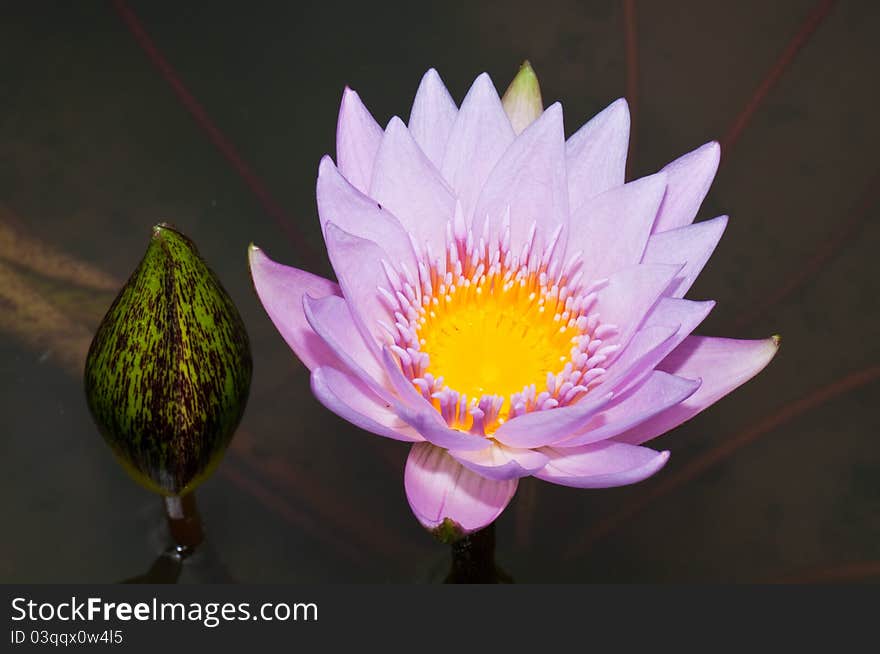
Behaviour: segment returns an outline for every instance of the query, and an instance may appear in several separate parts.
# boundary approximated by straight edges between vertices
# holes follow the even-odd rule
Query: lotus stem
[[[510,581],[504,573],[498,570],[495,564],[495,528],[493,523],[483,529],[465,536],[451,544],[452,554],[452,567],[444,583],[506,583]]]
[[[174,544],[175,551],[181,558],[185,558],[193,553],[198,546],[204,541],[204,535],[200,517],[196,504],[195,493],[191,492],[182,496],[173,495],[164,497],[164,502],[169,528]]]

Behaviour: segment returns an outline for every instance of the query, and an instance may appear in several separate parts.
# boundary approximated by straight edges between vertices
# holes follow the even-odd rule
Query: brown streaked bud
[[[251,381],[252,365],[248,335],[240,315],[215,274],[208,268],[191,240],[165,223],[155,226],[147,252],[111,306],[97,330],[86,359],[84,383],[88,405],[100,431],[121,463],[136,481],[163,495],[182,495],[192,490],[211,473],[223,454],[243,414]]]

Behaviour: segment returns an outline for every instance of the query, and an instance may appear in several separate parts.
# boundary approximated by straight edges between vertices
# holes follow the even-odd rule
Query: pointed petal
[[[645,320],[641,329],[634,336],[626,350],[614,364],[612,371],[612,377],[620,367],[630,366],[624,376],[617,378],[618,382],[614,387],[617,392],[622,392],[639,383],[702,322],[715,305],[714,301],[694,301],[664,297],[657,304]],[[677,330],[669,328],[678,324]],[[670,334],[667,339],[663,334]]]
[[[444,177],[452,187],[463,208],[465,219],[470,221],[480,192],[491,171],[509,145],[513,142],[515,134],[492,82],[488,75],[484,73],[477,78],[463,101],[450,135],[441,169]]]
[[[311,388],[316,397],[324,406],[337,415],[360,428],[375,434],[396,440],[408,442],[419,442],[423,440],[410,426],[405,423],[378,397],[358,379],[332,367],[320,367],[313,371],[311,377]]]
[[[615,398],[610,405],[592,418],[578,435],[555,444],[557,448],[575,447],[604,440],[617,435],[675,405],[690,397],[700,386],[700,380],[691,380],[655,370],[649,374],[644,383]]]
[[[536,74],[529,61],[525,61],[503,95],[502,104],[517,136],[543,113],[543,104],[540,86]]]
[[[323,230],[330,221],[341,229],[355,236],[377,243],[389,256],[389,260],[397,265],[403,264],[410,270],[417,270],[417,265],[411,242],[405,230],[396,217],[378,205],[376,201],[361,193],[344,178],[333,164],[331,159],[325,156],[320,163],[316,190],[318,210]]]
[[[260,249],[252,245],[249,250],[249,266],[255,289],[259,298],[271,320],[289,346],[306,367],[312,370],[322,365],[339,365],[337,357],[309,326],[303,312],[302,297],[307,294],[319,297],[342,294],[336,283],[310,273],[280,264],[272,260]]]
[[[679,329],[678,325],[659,325],[644,326],[635,333],[621,353],[609,362],[602,365],[609,369],[601,382],[594,390],[601,392],[613,391],[616,395],[622,393],[643,381],[665,355],[660,353],[670,351],[668,344],[675,338]]]
[[[396,117],[389,122],[376,157],[370,196],[394,214],[420,247],[429,241],[436,249],[444,243],[446,225],[453,217],[455,202],[452,192],[438,171],[422,151],[400,119]]]
[[[664,173],[658,173],[614,188],[584,202],[576,213],[572,214],[568,250],[573,253],[581,252],[585,279],[598,279],[606,277],[623,268],[639,263],[642,259],[657,212],[666,190],[666,177]],[[665,261],[661,263],[684,263],[677,261]]]
[[[609,441],[568,449],[545,448],[541,450],[551,458],[546,468],[533,475],[538,478],[556,484],[580,488],[605,488],[633,484],[648,478],[664,466],[669,457],[669,452],[659,452],[646,448]]]
[[[668,190],[661,206],[654,229],[657,233],[684,226],[692,223],[714,179],[720,160],[720,145],[716,142],[710,142],[670,163],[661,170],[668,174]]]
[[[479,198],[474,215],[475,232],[480,233],[484,219],[498,225],[509,208],[511,234],[510,249],[518,256],[533,224],[537,225],[539,237],[548,238],[557,227],[568,223],[568,202],[565,163],[565,145],[561,104],[554,103],[514,141],[501,158],[488,178]],[[540,242],[546,246],[546,239]]]
[[[573,214],[587,200],[608,190],[624,184],[627,152],[629,139],[630,121],[629,109],[625,99],[621,98],[613,103],[580,128],[575,134],[570,137],[566,145],[566,156],[570,207]]]
[[[702,378],[702,384],[699,390],[686,400],[653,418],[644,422],[619,436],[615,440],[635,444],[643,443],[676,427],[692,417],[753,377],[769,363],[778,350],[778,337],[759,340],[741,340],[695,336],[690,336],[657,367],[666,372],[688,378]]]
[[[384,368],[374,352],[364,340],[345,300],[336,296],[329,296],[322,298],[313,298],[307,294],[303,299],[303,307],[306,319],[310,326],[344,365],[344,370],[352,372],[377,395],[387,400],[392,387]]]
[[[621,270],[610,276],[607,285],[598,292],[596,309],[603,324],[617,325],[619,333],[611,341],[626,347],[633,334],[640,326],[648,313],[654,308],[661,296],[681,269],[682,265],[648,264],[639,264]]]
[[[413,445],[407,460],[404,482],[408,501],[414,513],[424,527],[431,530],[437,528],[447,519],[453,522],[466,534],[480,529],[492,523],[503,511],[515,493],[517,480],[496,481],[485,478],[465,468],[457,462],[444,450],[425,443]]]
[[[713,219],[651,235],[647,244],[642,261],[648,263],[685,264],[676,281],[669,289],[669,293],[672,297],[681,298],[686,294],[702,270],[718,243],[726,227],[728,220],[727,216],[720,216]]]
[[[365,193],[369,190],[375,156],[382,136],[381,128],[364,105],[356,92],[346,86],[342,99],[337,126],[337,156],[340,172],[360,191]]]
[[[456,105],[436,70],[431,68],[423,76],[414,100],[408,124],[409,130],[418,145],[438,170],[441,166],[450,134],[458,112]]]
[[[535,450],[510,448],[500,444],[492,442],[489,446],[481,450],[473,451],[451,451],[450,455],[465,467],[487,478],[498,480],[516,479],[530,475],[544,467],[549,460],[547,456]]]
[[[368,346],[378,355],[379,344],[388,340],[388,334],[381,328],[380,321],[393,322],[387,308],[380,299],[378,287],[388,282],[381,261],[390,261],[389,255],[376,243],[350,234],[330,222],[325,225],[325,239],[330,260],[353,318]]]

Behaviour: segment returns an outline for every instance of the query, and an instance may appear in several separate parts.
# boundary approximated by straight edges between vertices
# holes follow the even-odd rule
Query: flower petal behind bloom
[[[479,529],[495,520],[506,507],[515,492],[518,483],[516,479],[501,481],[490,480],[465,468],[453,459],[445,450],[426,443],[419,443],[412,447],[406,465],[404,480],[408,501],[415,515],[426,528],[434,531],[444,525],[452,534],[453,538]]]
[[[321,161],[317,186],[318,209],[328,254],[340,285],[273,262],[255,248],[250,256],[256,290],[277,328],[312,372],[313,392],[328,409],[369,432],[414,443],[406,466],[405,485],[410,505],[423,526],[448,539],[485,527],[505,509],[521,476],[532,475],[553,483],[586,489],[637,483],[663,467],[669,455],[640,445],[687,420],[759,372],[776,352],[778,340],[746,341],[690,336],[715,304],[683,299],[719,241],[728,221],[725,216],[692,225],[720,161],[718,145],[712,142],[672,162],[659,173],[624,184],[629,115],[625,100],[614,102],[565,142],[561,104],[543,110],[534,70],[524,66],[502,102],[487,74],[479,75],[458,110],[435,70],[422,77],[407,126],[395,117],[382,132],[354,92],[346,89],[340,111],[337,143],[338,169],[327,156]]]

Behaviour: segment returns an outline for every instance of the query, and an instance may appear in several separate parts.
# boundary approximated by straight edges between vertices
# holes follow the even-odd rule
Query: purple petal
[[[716,142],[710,142],[668,164],[662,170],[668,174],[668,190],[661,206],[654,229],[657,233],[691,224],[696,216],[715,176],[720,160],[720,145]]]
[[[644,380],[648,375],[671,348],[667,349],[667,344],[675,338],[679,330],[679,325],[664,325],[659,324],[644,327],[635,332],[627,345],[616,358],[606,365],[608,372],[595,390],[602,392],[612,391],[616,394],[621,393]]]
[[[495,439],[508,446],[518,448],[531,448],[556,443],[579,432],[588,421],[611,402],[617,389],[624,391],[649,374],[660,358],[652,355],[674,336],[678,329],[678,325],[666,326],[655,325],[638,331],[618,358],[614,360],[604,381],[583,398],[570,406],[520,415],[502,424],[493,435]]]
[[[625,347],[646,316],[653,308],[681,269],[682,265],[648,264],[638,264],[621,270],[609,277],[607,285],[598,292],[596,307],[602,323],[616,325],[620,331],[613,341]]]
[[[664,466],[669,457],[669,452],[657,452],[648,448],[609,441],[567,449],[544,448],[542,451],[550,457],[550,462],[543,470],[535,473],[535,477],[556,484],[581,488],[605,488],[633,484],[648,478]]]
[[[778,339],[740,340],[695,336],[690,336],[659,364],[658,369],[687,378],[702,378],[702,384],[699,390],[686,400],[653,418],[616,437],[618,441],[635,444],[643,443],[676,427],[692,417],[753,377],[769,363],[778,350]]]
[[[420,148],[400,119],[394,116],[389,123],[377,153],[369,195],[394,214],[420,247],[427,242],[439,249],[444,242],[447,222],[452,219],[455,206],[455,201],[451,190],[439,172]]]
[[[510,246],[513,253],[519,255],[533,224],[537,225],[539,237],[549,237],[559,226],[568,224],[568,197],[565,166],[565,145],[562,110],[560,103],[555,103],[521,133],[505,152],[489,176],[478,200],[474,214],[475,233],[480,233],[483,221],[487,219],[498,225],[509,209],[511,237]]]
[[[426,440],[440,447],[458,450],[478,450],[486,448],[487,442],[485,438],[450,428],[433,406],[418,393],[411,382],[404,376],[389,350],[386,346],[382,352],[384,366],[400,399],[392,399],[393,408],[399,417],[418,431]]]
[[[502,424],[493,435],[495,439],[511,447],[520,448],[538,447],[559,441],[573,433],[612,399],[612,392],[591,392],[585,397],[571,405],[555,409],[522,414]]]
[[[405,230],[396,217],[383,209],[372,199],[360,192],[341,175],[329,158],[325,156],[320,162],[316,193],[319,214],[323,230],[330,221],[341,229],[353,235],[379,244],[395,264],[403,264],[410,270],[416,270],[417,266],[411,242]]]
[[[358,377],[379,396],[388,399],[391,386],[384,367],[374,352],[364,340],[345,300],[341,297],[331,296],[316,299],[306,295],[303,299],[303,306],[306,319],[311,327],[344,365],[344,369],[353,373]]]
[[[406,424],[378,397],[356,378],[330,367],[320,367],[313,371],[311,377],[311,388],[318,400],[327,408],[345,420],[360,428],[375,434],[396,440],[408,442],[419,442],[423,440],[410,426]]]
[[[623,268],[639,263],[642,259],[658,209],[666,189],[666,177],[664,173],[659,173],[614,188],[588,200],[572,215],[568,251],[581,254],[585,279],[598,279],[606,277]],[[661,263],[684,263],[676,261],[665,261]]]
[[[341,173],[360,191],[366,193],[369,188],[372,177],[373,164],[383,132],[354,90],[346,87],[342,99],[337,126],[337,157]]]
[[[466,220],[471,219],[480,192],[488,176],[507,148],[514,140],[514,132],[493,84],[488,75],[483,72],[474,82],[462,103],[449,137],[441,169],[444,177],[454,189],[457,199],[461,202]]]
[[[715,301],[705,301],[701,302],[663,297],[657,304],[620,358],[614,362],[611,376],[619,381],[614,390],[620,392],[641,381],[701,323],[715,305]],[[617,371],[628,366],[624,377],[614,376]],[[673,331],[670,326],[678,325],[678,329]],[[667,339],[663,333],[671,334]],[[635,355],[635,364],[631,363]]]
[[[671,297],[681,298],[686,294],[702,270],[718,243],[725,229],[728,220],[727,216],[720,216],[713,219],[651,235],[647,244],[642,261],[648,263],[686,264],[669,290]]]
[[[566,143],[566,158],[570,204],[572,214],[579,209],[585,201],[608,190],[624,184],[630,125],[630,116],[626,100],[621,98],[610,105],[584,125]]]
[[[255,289],[268,315],[288,345],[308,369],[312,370],[323,365],[339,365],[338,359],[330,348],[310,328],[303,312],[302,297],[307,294],[319,297],[342,294],[337,284],[319,276],[274,262],[260,249],[252,245],[249,250],[249,266]]]
[[[457,115],[458,109],[436,70],[431,68],[423,76],[414,100],[408,125],[413,137],[425,154],[438,169],[441,167],[450,134]]]
[[[407,460],[404,482],[408,501],[414,513],[424,527],[428,529],[435,529],[448,519],[455,523],[467,534],[491,524],[502,512],[514,494],[518,483],[516,479],[501,481],[490,480],[463,467],[444,450],[425,443],[413,445]]]
[[[330,260],[353,318],[368,346],[378,354],[379,344],[388,338],[387,333],[381,328],[380,321],[391,323],[388,308],[381,302],[378,287],[388,282],[381,262],[391,260],[384,250],[374,242],[353,235],[341,229],[331,222],[325,225],[325,239]]]
[[[473,451],[451,451],[450,455],[465,467],[487,478],[498,480],[516,479],[530,475],[544,467],[549,460],[546,455],[535,450],[510,448],[500,444],[492,442],[489,446],[481,450]]]
[[[701,381],[686,379],[659,371],[652,371],[642,385],[636,386],[614,399],[610,405],[592,418],[578,435],[555,444],[554,447],[561,448],[575,447],[611,438],[677,404],[691,396],[700,386]]]

